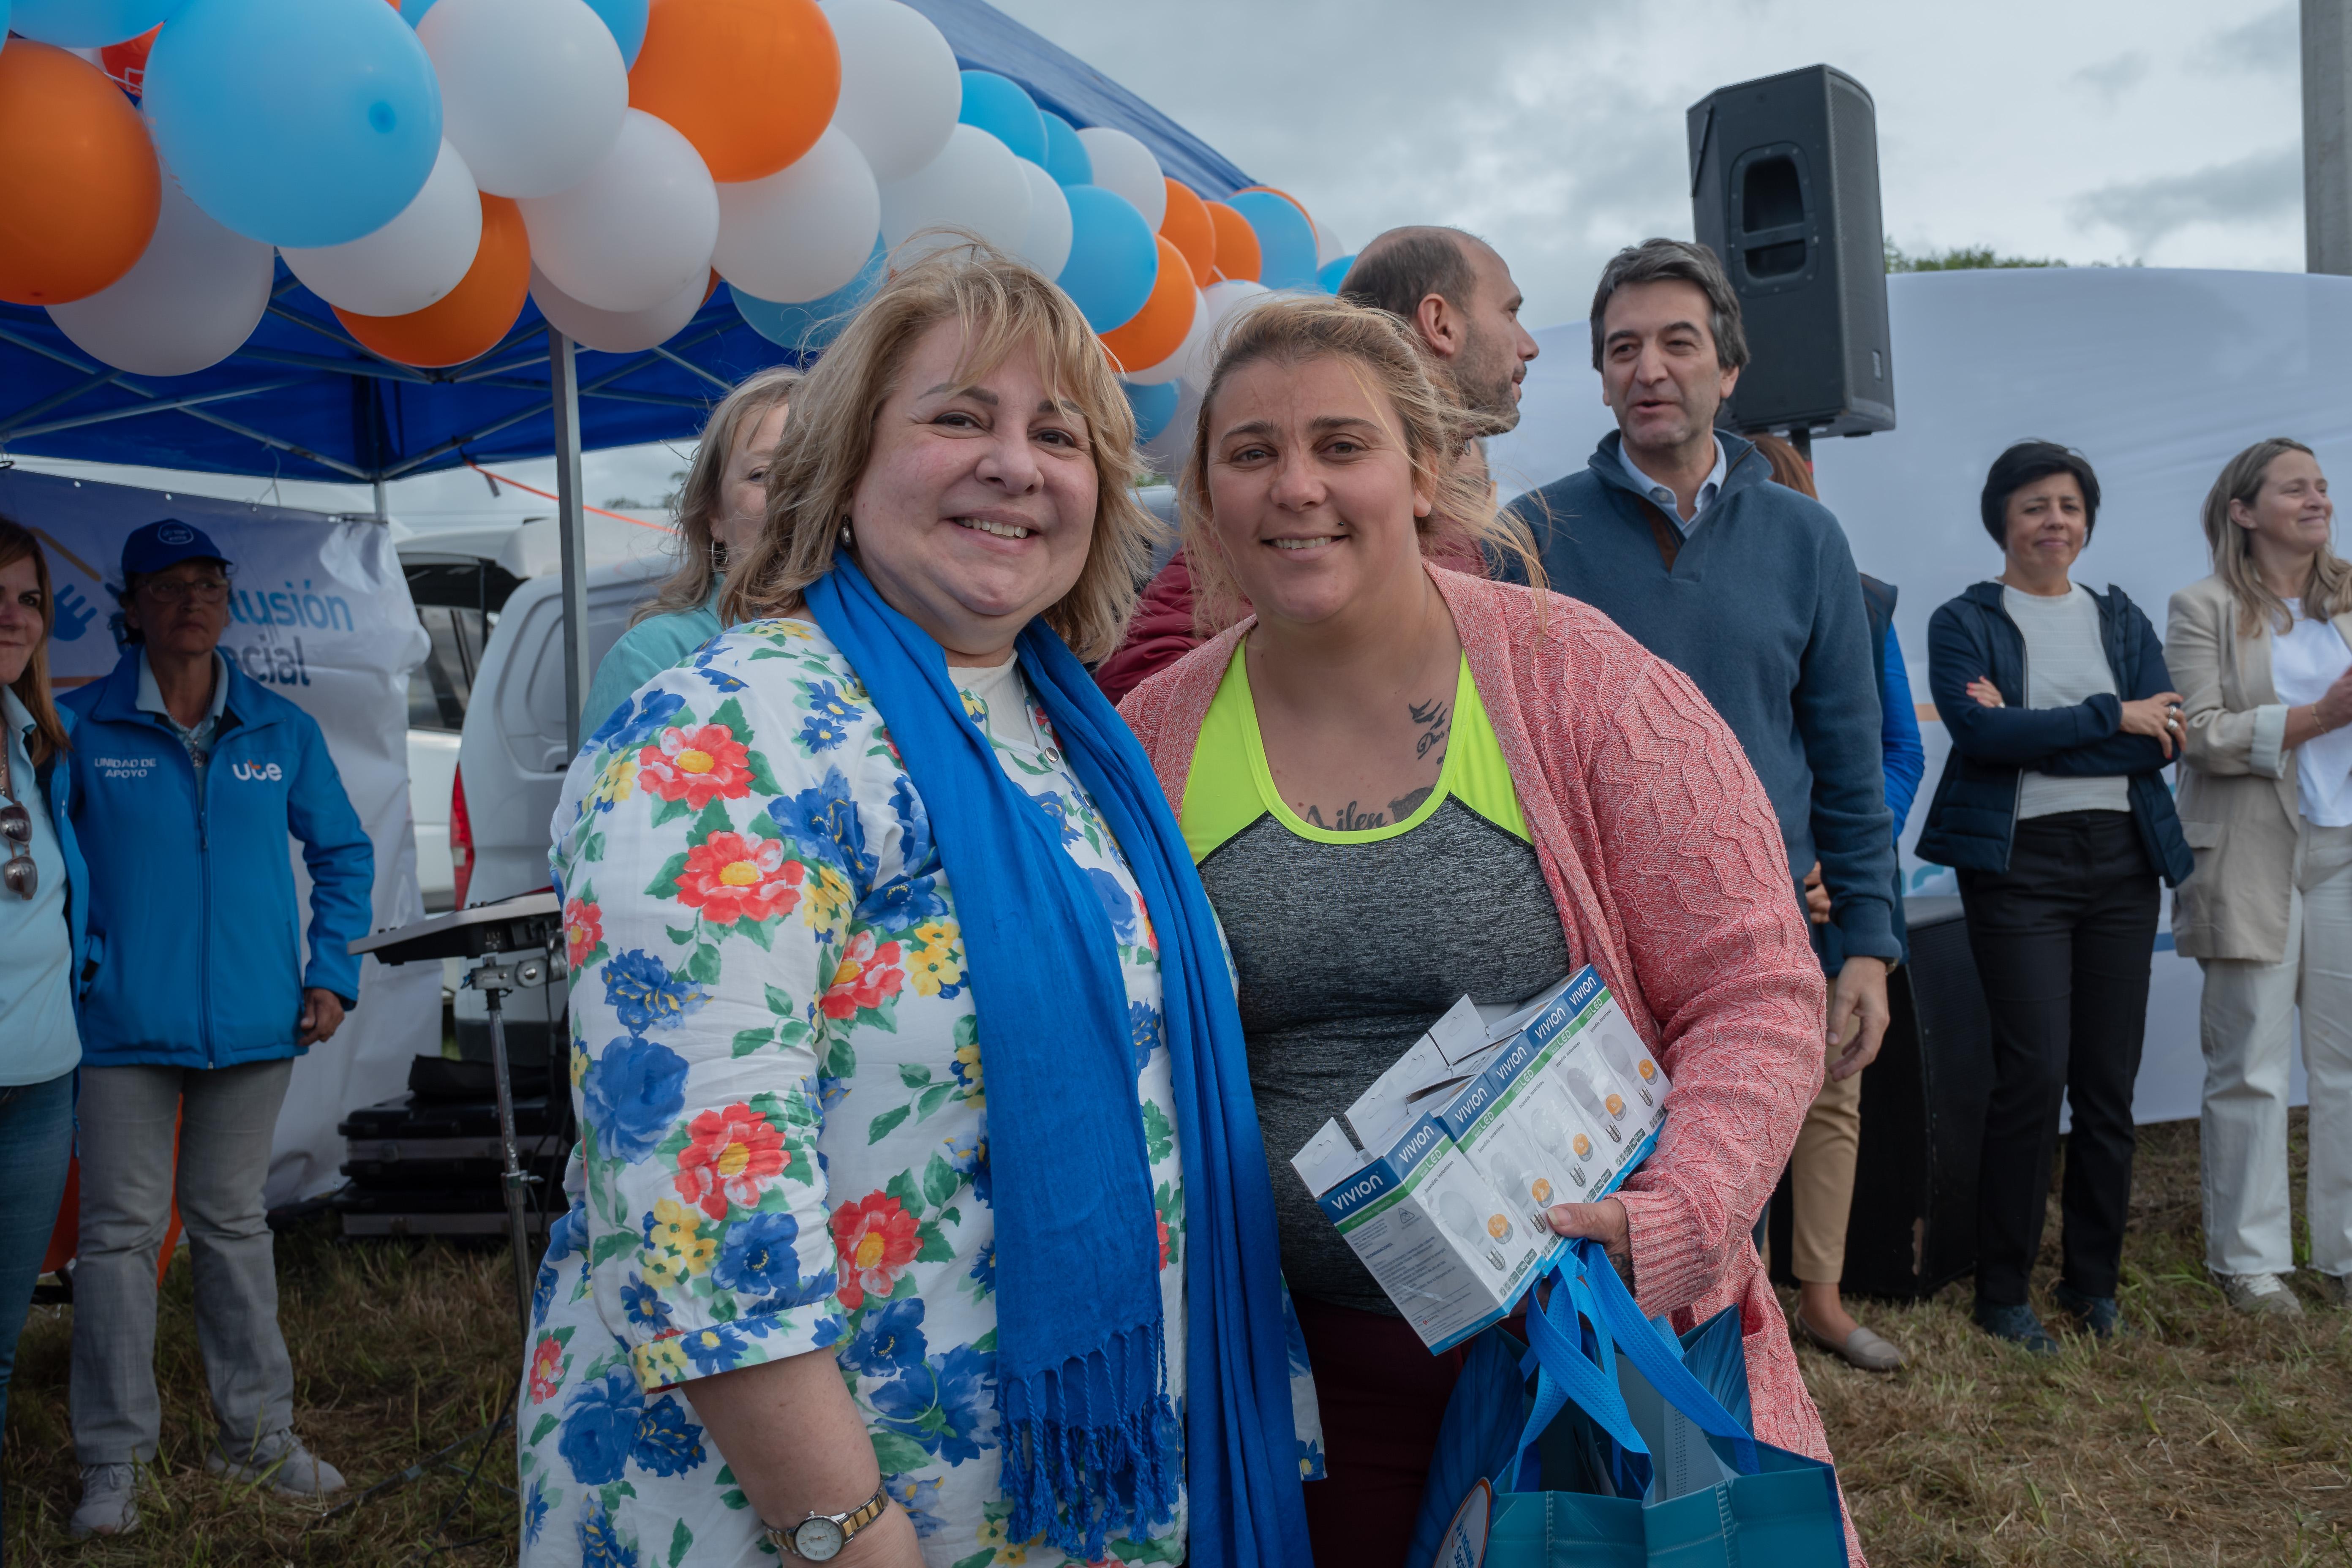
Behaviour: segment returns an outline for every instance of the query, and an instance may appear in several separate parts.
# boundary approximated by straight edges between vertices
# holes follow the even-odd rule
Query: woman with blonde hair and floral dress
[[[991,1566],[1111,1562],[1279,1568],[1308,1562],[1299,1489],[1313,1406],[1294,1407],[1291,1334],[1231,976],[1203,895],[1145,757],[1078,663],[1116,646],[1152,526],[1133,498],[1133,416],[1076,308],[1038,273],[975,246],[905,268],[862,310],[803,383],[771,470],[766,530],[730,578],[722,636],[635,691],[575,758],[554,825],[572,965],[572,1079],[583,1131],[540,1282],[519,1422],[524,1563]]]

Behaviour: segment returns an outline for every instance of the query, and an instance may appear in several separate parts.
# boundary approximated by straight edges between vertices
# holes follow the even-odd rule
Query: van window
[[[467,703],[486,637],[488,617],[480,611],[441,605],[420,605],[415,612],[431,642],[425,659],[410,674],[408,689],[408,728],[457,733],[462,730]]]
[[[420,621],[431,644],[426,659],[409,677],[407,725],[410,729],[460,733],[471,687],[489,633],[496,626],[500,609],[520,581],[490,561],[467,559],[404,561],[404,573]]]

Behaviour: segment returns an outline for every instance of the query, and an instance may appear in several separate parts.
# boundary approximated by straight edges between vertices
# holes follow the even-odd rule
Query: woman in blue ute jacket
[[[2135,1148],[2132,1098],[2141,1051],[2161,879],[2177,887],[2195,868],[2162,773],[2183,737],[2179,705],[2155,628],[2118,587],[2099,595],[2072,582],[2069,574],[2095,526],[2100,488],[2082,456],[2046,441],[2014,445],[1994,462],[1980,496],[1981,521],[2006,556],[2000,579],[1973,585],[1937,609],[1929,626],[1930,689],[1952,745],[1918,847],[1920,858],[1957,868],[1972,952],[1990,1015],[1995,1078],[1980,1155],[1976,1320],[1988,1332],[2040,1354],[2056,1348],[2027,1300],[2030,1273],[2040,1247],[2062,1093],[2074,1112],[2063,1196],[2064,1264],[2052,1301],[2101,1339],[2117,1331],[2116,1286]]]
[[[90,871],[89,980],[81,1004],[80,1205],[69,1410],[84,1490],[70,1528],[77,1538],[135,1529],[135,1475],[155,1456],[161,1417],[153,1374],[156,1258],[174,1192],[195,1258],[198,1336],[219,1431],[205,1461],[212,1471],[307,1498],[340,1489],[342,1479],[292,1434],[292,1365],[277,1324],[274,1262],[262,1194],[277,1118],[297,1056],[332,1035],[357,997],[359,965],[346,945],[369,929],[373,853],[313,719],[216,651],[228,620],[228,562],[201,530],[171,519],[136,530],[123,545],[121,601],[131,642],[111,675],[73,692],[72,818]],[[299,839],[312,883],[306,969],[288,836]]]
[[[37,539],[20,524],[0,516],[0,1170],[7,1177],[0,1185],[0,1416],[4,1416],[15,1352],[65,1186],[71,1147],[75,1068],[81,1053],[73,1005],[74,982],[83,950],[88,882],[70,822],[69,726],[51,701],[46,655],[55,613],[47,563]]]

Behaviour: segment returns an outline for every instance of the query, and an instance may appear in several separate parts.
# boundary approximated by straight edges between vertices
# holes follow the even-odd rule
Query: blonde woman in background
[[[737,385],[714,409],[705,427],[677,503],[678,565],[599,664],[583,709],[583,719],[599,725],[647,679],[677,663],[723,629],[718,610],[728,563],[743,559],[763,525],[768,460],[780,442],[791,396],[803,379],[799,370],[779,366],[758,372]]]
[[[2287,1096],[2294,1012],[2300,1006],[2310,1104],[2307,1203],[2311,1262],[2328,1303],[2343,1307],[2352,1263],[2352,565],[2332,550],[2333,500],[2310,448],[2277,437],[2249,447],[2225,467],[2204,501],[2202,521],[2215,571],[2171,597],[2166,653],[2185,698],[2186,736],[2178,806],[2198,869],[2175,895],[2175,943],[2205,970],[2200,1035],[2206,1067],[2200,1139],[2207,1262],[2234,1309],[2252,1313],[2296,1316],[2303,1310],[2284,1278],[2294,1270],[2287,1155]]]

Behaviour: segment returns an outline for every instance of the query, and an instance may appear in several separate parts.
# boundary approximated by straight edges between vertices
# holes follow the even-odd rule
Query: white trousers
[[[2206,1068],[2201,1119],[2202,1198],[2208,1268],[2226,1274],[2287,1273],[2294,1268],[2287,1152],[2287,1100],[2295,1013],[2300,1006],[2309,1105],[2306,1207],[2313,1268],[2334,1276],[2352,1275],[2352,829],[2306,827],[2298,845],[2284,956],[2279,963],[2204,959],[2200,1035]]]

